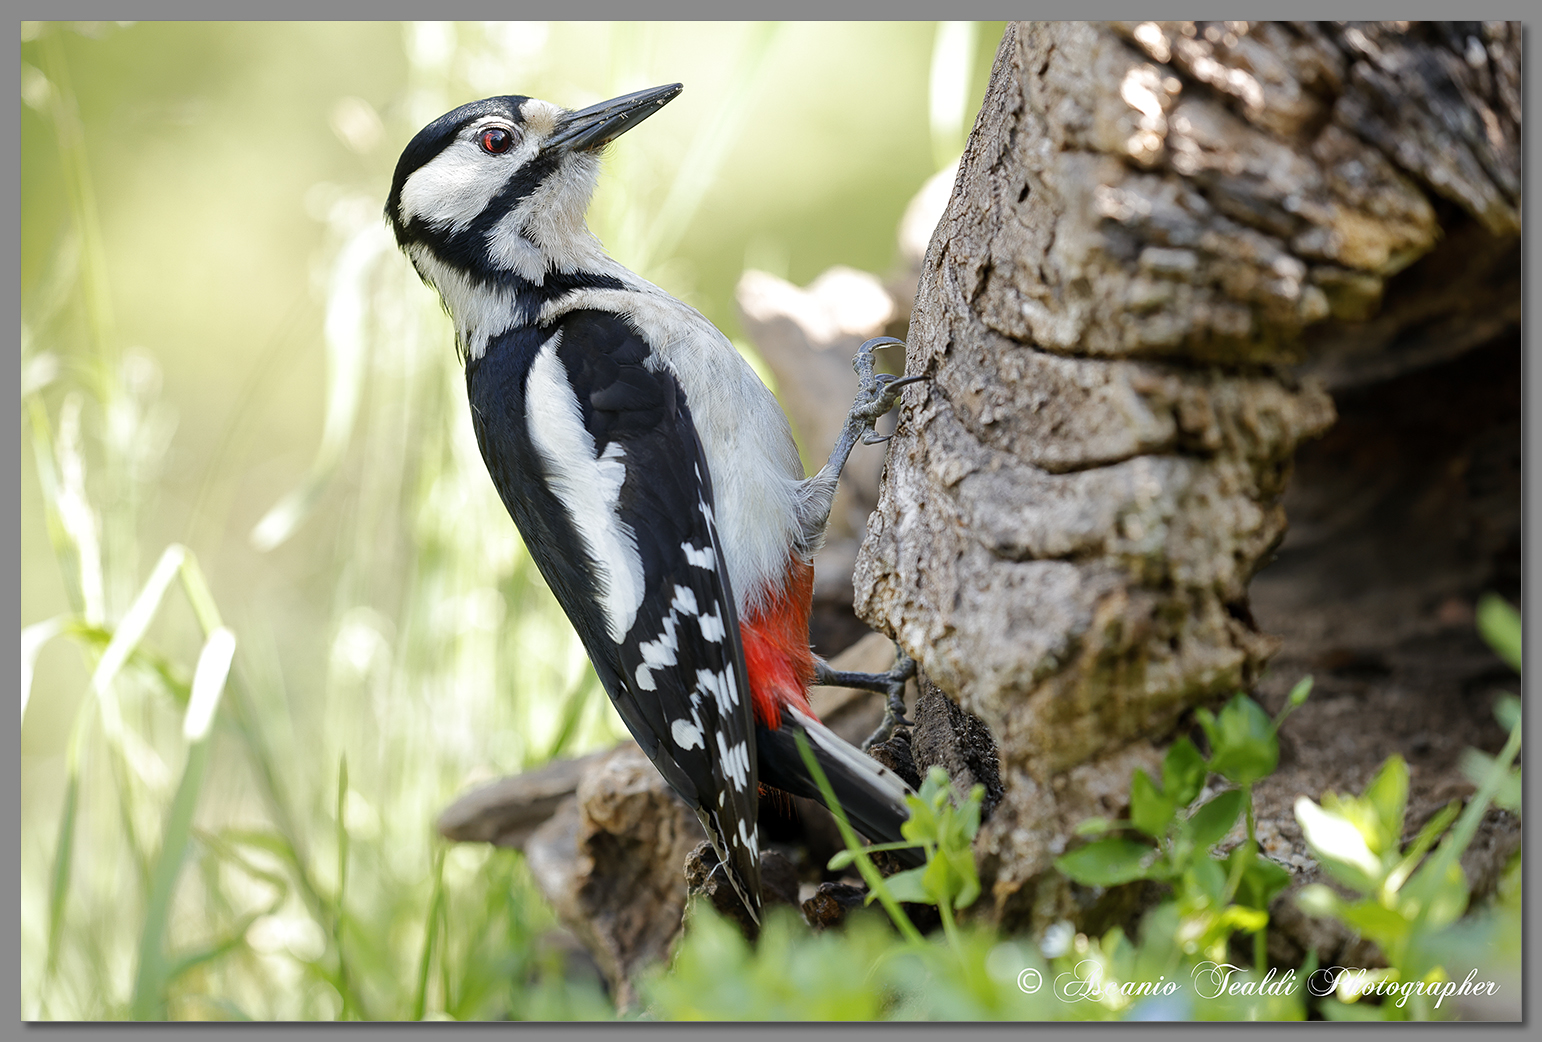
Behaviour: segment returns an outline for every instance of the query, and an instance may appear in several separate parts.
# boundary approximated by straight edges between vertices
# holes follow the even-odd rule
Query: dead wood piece
[[[704,897],[718,913],[736,925],[745,936],[753,940],[759,935],[759,928],[722,871],[720,860],[710,842],[702,841],[687,856],[684,873],[688,892],[692,897]],[[763,907],[766,913],[776,904],[798,907],[798,877],[794,864],[777,850],[765,850],[760,859]]]
[[[892,770],[903,780],[914,789],[920,789],[921,777],[913,757],[911,728],[901,726],[896,727],[889,739],[885,742],[873,745],[867,751],[870,756],[886,767]]]
[[[842,924],[850,911],[864,907],[867,893],[865,888],[837,882],[826,882],[820,884],[812,896],[801,904],[802,910],[807,922],[818,931]]]
[[[962,709],[948,696],[923,676],[919,680],[922,693],[917,701],[911,739],[915,769],[922,776],[934,766],[943,767],[948,773],[957,799],[963,799],[976,784],[983,785],[982,821],[986,821],[1003,796],[996,745],[983,721]]]
[[[681,867],[689,851],[705,837],[696,816],[681,804],[635,743],[626,743],[605,755],[586,773],[573,796],[531,836],[525,847],[534,878],[561,918],[593,954],[622,1010],[636,1002],[634,976],[643,968],[664,959],[679,931],[687,895]]]
[[[533,832],[556,812],[559,805],[574,793],[585,774],[615,750],[605,750],[580,758],[554,761],[538,770],[503,778],[465,794],[442,813],[437,823],[438,831],[447,839],[465,842],[489,842],[499,846],[523,848]]]

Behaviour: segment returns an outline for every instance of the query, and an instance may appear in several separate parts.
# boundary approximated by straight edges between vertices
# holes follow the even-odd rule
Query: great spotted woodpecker
[[[626,95],[576,112],[524,96],[493,97],[462,106],[429,123],[408,144],[396,167],[385,213],[399,244],[423,279],[437,290],[456,327],[476,436],[491,477],[537,565],[579,634],[607,693],[636,740],[674,790],[696,810],[747,910],[757,916],[760,902],[757,803],[760,785],[819,799],[792,736],[804,734],[845,811],[870,840],[899,841],[908,787],[900,778],[829,731],[811,710],[806,691],[813,682],[856,684],[890,692],[888,723],[897,715],[908,659],[888,675],[836,674],[812,653],[808,639],[814,556],[822,543],[840,469],[857,441],[875,442],[874,421],[893,406],[907,380],[873,372],[872,349],[894,339],[875,338],[858,353],[859,397],[827,465],[806,479],[788,423],[776,400],[723,334],[699,313],[609,258],[584,222],[603,146],[660,109],[683,90],[674,84]]]

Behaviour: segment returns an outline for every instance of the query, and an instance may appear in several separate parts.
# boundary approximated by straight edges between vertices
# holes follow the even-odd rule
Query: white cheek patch
[[[644,596],[644,572],[633,529],[619,517],[619,494],[625,478],[624,453],[618,443],[611,443],[604,454],[596,460],[592,436],[582,424],[580,408],[556,353],[560,331],[542,346],[531,365],[527,386],[528,432],[546,467],[551,491],[564,506],[587,551],[598,579],[600,603],[611,639],[620,644],[631,629]],[[667,634],[672,646],[673,632]]]
[[[486,160],[490,159],[471,142],[458,140],[445,148],[439,155],[409,176],[403,186],[400,204],[404,220],[419,219],[436,228],[462,230],[484,210],[504,184],[504,178],[491,176],[492,170]]]
[[[527,135],[515,151],[495,156],[484,153],[475,141],[476,135],[490,123],[472,125],[434,158],[409,176],[403,186],[400,205],[404,221],[419,219],[440,230],[463,231],[482,213],[515,173],[536,155],[540,143]]]
[[[486,244],[489,257],[497,264],[540,286],[549,270],[567,273],[581,271],[618,276],[618,266],[605,254],[602,246],[584,221],[597,177],[597,167],[591,154],[571,154],[564,157],[531,192],[498,220],[488,234]]]

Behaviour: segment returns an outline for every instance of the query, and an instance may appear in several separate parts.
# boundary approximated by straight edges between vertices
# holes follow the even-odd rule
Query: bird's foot
[[[884,693],[886,697],[884,717],[878,728],[860,745],[864,751],[889,740],[897,726],[911,726],[911,722],[905,717],[904,693],[907,682],[915,675],[916,663],[896,644],[896,662],[889,671],[881,674],[838,671],[831,668],[822,660],[816,659],[815,683],[824,686],[842,686]]]
[[[876,348],[894,345],[903,345],[903,341],[887,336],[872,338],[863,343],[854,357],[853,368],[859,378],[858,391],[846,422],[861,431],[860,440],[863,444],[877,444],[887,441],[889,437],[877,434],[875,426],[878,419],[895,406],[904,387],[925,379],[921,376],[902,377],[891,374],[874,372],[874,352]]]

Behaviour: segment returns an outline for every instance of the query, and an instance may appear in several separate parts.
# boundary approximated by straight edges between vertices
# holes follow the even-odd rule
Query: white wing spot
[[[688,563],[693,566],[709,570],[715,570],[714,554],[711,547],[698,548],[687,542],[681,545]]]
[[[716,700],[720,715],[726,717],[731,716],[738,703],[738,694],[733,673],[729,670],[719,673],[700,668],[697,672],[697,690],[706,694],[711,694]]]
[[[721,612],[716,612],[710,615],[703,614],[698,617],[698,621],[703,639],[707,641],[717,643],[722,641],[727,633],[721,617]]]
[[[683,750],[688,750],[698,747],[705,749],[705,745],[701,728],[690,723],[683,719],[678,719],[672,722],[671,732],[676,745]]]
[[[721,732],[716,735],[721,766],[725,777],[732,781],[738,789],[743,790],[748,787],[748,775],[749,767],[746,743],[741,741],[732,747],[728,747]]]
[[[677,623],[674,613],[670,612],[663,620],[664,631],[656,640],[639,643],[639,650],[646,665],[650,668],[656,669],[663,666],[674,666],[677,661],[678,642],[675,631]]]
[[[684,586],[677,585],[674,589],[674,599],[671,604],[671,608],[689,615],[697,615],[699,610],[694,591]]]
[[[738,823],[739,834],[737,838],[741,846],[748,848],[752,853],[758,856],[757,829],[752,830],[748,828],[745,820],[741,818]]]

